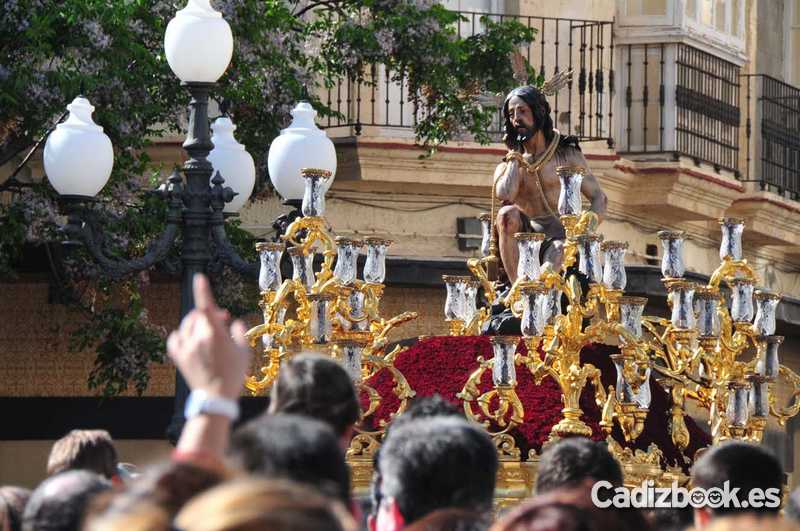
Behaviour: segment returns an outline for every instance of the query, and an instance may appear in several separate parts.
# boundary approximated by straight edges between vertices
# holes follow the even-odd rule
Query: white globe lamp
[[[292,122],[271,144],[268,156],[268,168],[271,182],[284,201],[300,201],[304,194],[305,182],[300,173],[301,168],[313,168],[331,171],[331,176],[324,185],[326,191],[334,180],[337,166],[336,151],[333,143],[327,136],[325,132],[317,127],[314,120],[317,113],[308,102],[302,101],[290,112],[293,118]]]
[[[236,127],[228,117],[223,116],[215,120],[211,126],[212,132],[211,139],[214,147],[207,157],[214,169],[212,178],[218,171],[225,181],[225,185],[231,187],[237,194],[231,202],[226,203],[223,211],[230,213],[238,212],[244,205],[252,193],[255,182],[255,164],[252,156],[245,150],[245,146],[238,142],[233,134]]]
[[[107,183],[113,167],[114,157],[112,144],[108,136],[103,132],[103,128],[95,124],[92,118],[94,108],[87,99],[79,96],[68,105],[69,115],[66,121],[58,125],[48,138],[45,145],[43,157],[45,170],[48,179],[56,191],[61,195],[91,197],[95,196]]]
[[[184,82],[197,82],[214,83],[223,75],[231,60],[233,48],[233,37],[229,24],[222,18],[222,14],[211,7],[210,0],[189,0],[184,8],[178,11],[176,15],[168,24],[165,35],[164,47],[168,64],[177,77]]]

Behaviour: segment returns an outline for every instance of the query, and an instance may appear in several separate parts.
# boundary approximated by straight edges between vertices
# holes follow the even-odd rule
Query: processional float
[[[580,190],[585,168],[569,166],[556,170],[562,186],[557,209],[566,232],[561,269],[541,265],[539,253],[545,235],[529,232],[516,234],[519,251],[518,278],[502,297],[494,277],[498,263],[496,236],[493,229],[494,212],[480,216],[483,229],[482,257],[467,260],[470,276],[444,276],[447,293],[444,311],[451,335],[480,335],[491,315],[491,305],[502,304],[520,320],[520,336],[492,336],[492,358],[477,358],[477,366],[458,395],[468,416],[486,426],[498,449],[502,465],[498,489],[508,494],[500,503],[511,503],[530,492],[538,456],[534,450],[524,460],[510,432],[521,423],[527,407],[516,394],[517,371],[527,370],[537,383],[551,377],[562,391],[562,419],[551,428],[551,439],[593,435],[581,418],[580,396],[589,383],[601,413],[600,424],[613,453],[623,464],[629,484],[652,478],[662,485],[685,480],[680,469],[665,462],[661,451],[655,444],[646,450],[632,450],[648,416],[654,379],[671,394],[670,431],[673,444],[682,452],[691,442],[685,419],[687,402],[706,410],[714,443],[730,438],[760,443],[770,415],[782,425],[800,410],[800,377],[780,362],[779,350],[783,337],[774,335],[778,294],[756,288],[758,278],[742,256],[742,219],[721,219],[720,265],[703,287],[684,279],[683,231],[659,231],[663,252],[661,267],[671,318],[644,316],[646,298],[626,295],[625,242],[603,240],[595,213],[582,209]],[[388,332],[418,315],[408,311],[386,320],[378,310],[385,287],[387,239],[375,237],[359,240],[333,236],[324,217],[327,170],[304,169],[305,189],[301,216],[280,237],[281,241],[256,244],[261,262],[259,282],[263,322],[246,333],[253,346],[261,345],[260,368],[244,385],[254,396],[269,390],[283,361],[301,351],[318,351],[341,361],[367,403],[362,420],[375,412],[385,398],[370,383],[378,371],[389,371],[398,405],[388,418],[369,426],[359,425],[346,456],[353,467],[355,487],[368,487],[373,459],[390,419],[402,412],[415,393],[395,363],[401,347],[389,348]],[[617,344],[619,352],[610,356],[616,369],[616,385],[604,389],[597,366],[581,362],[581,349],[592,343]],[[790,387],[790,406],[779,405],[776,390],[780,380]],[[293,269],[292,278],[282,279],[280,264],[283,252],[289,255]],[[480,382],[486,370],[492,373],[492,388],[482,392]],[[610,437],[615,422],[623,432],[625,446]],[[358,279],[358,256],[362,247],[367,247],[362,276]],[[520,341],[526,346],[526,353],[516,352]]]

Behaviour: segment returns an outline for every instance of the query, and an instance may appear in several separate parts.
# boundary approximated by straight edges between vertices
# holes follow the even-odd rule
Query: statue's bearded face
[[[520,97],[515,96],[510,99],[508,107],[508,118],[517,134],[517,142],[521,144],[525,142],[534,136],[538,129],[535,123],[532,110],[528,104]]]

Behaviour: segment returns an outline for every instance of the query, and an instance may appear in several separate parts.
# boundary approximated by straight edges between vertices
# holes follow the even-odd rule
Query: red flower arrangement
[[[417,342],[398,355],[394,363],[418,396],[429,396],[437,393],[447,400],[460,406],[463,402],[455,396],[462,389],[469,376],[477,367],[477,357],[492,358],[492,350],[488,336],[465,336],[459,337],[444,336],[428,338]],[[552,426],[561,419],[562,399],[561,392],[556,382],[546,377],[539,386],[535,384],[529,370],[517,370],[518,383],[516,391],[525,409],[524,422],[510,432],[525,457],[530,449],[538,451],[549,436]],[[667,392],[655,380],[651,381],[652,401],[643,432],[633,445],[626,444],[617,424],[611,434],[621,445],[646,450],[651,443],[656,443],[663,453],[667,464],[676,464],[686,469],[689,463],[688,458],[698,449],[711,443],[709,436],[687,416],[686,422],[692,440],[684,455],[672,443],[669,427],[671,403]],[[384,398],[377,410],[365,420],[366,427],[377,427],[381,421],[388,421],[399,406],[399,401],[392,391],[395,383],[390,372],[382,369],[366,382]],[[594,364],[601,372],[603,385],[607,388],[616,381],[616,372],[609,355],[617,351],[615,347],[604,345],[588,345],[581,353],[581,362]],[[584,412],[582,419],[592,430],[595,441],[605,439],[599,424],[601,412],[594,400],[594,391],[588,383],[581,397],[581,406]],[[485,371],[480,390],[485,391],[492,388],[490,371]],[[366,393],[361,393],[362,407],[366,408],[368,404]],[[517,351],[526,353],[525,343],[521,341]]]

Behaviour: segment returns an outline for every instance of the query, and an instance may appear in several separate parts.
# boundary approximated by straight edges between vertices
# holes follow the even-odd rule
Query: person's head
[[[87,470],[95,472],[109,479],[117,475],[118,456],[111,437],[106,430],[73,430],[54,443],[49,456],[47,466],[47,473],[51,476],[67,470]]]
[[[644,512],[646,518],[652,529],[660,531],[683,531],[693,526],[693,509],[689,506],[683,507],[673,506],[671,507],[654,508]],[[672,500],[671,496],[668,500]]]
[[[458,418],[436,416],[412,421],[393,429],[382,446],[378,464],[381,477],[382,496],[376,526],[379,531],[392,531],[408,525],[435,510],[446,508],[467,508],[480,512],[491,510],[498,462],[496,449],[486,431],[477,425]]]
[[[22,527],[23,531],[76,531],[80,529],[86,507],[92,497],[111,488],[111,484],[107,479],[96,473],[84,470],[69,470],[48,478],[34,490],[25,508]]]
[[[592,492],[596,481],[590,479],[586,479],[580,482],[554,489],[545,494],[537,494],[503,517],[492,527],[491,531],[520,531],[568,529],[581,529],[627,531],[649,531],[650,527],[642,512],[636,508],[621,509],[613,507],[599,508],[593,500]]]
[[[535,499],[531,502],[525,503],[501,519],[492,527],[490,531],[592,531],[598,527],[592,525],[591,513],[580,507],[574,505],[554,502],[546,503],[540,503]]]
[[[170,461],[151,468],[129,485],[127,489],[106,499],[95,500],[87,515],[89,529],[96,531],[119,528],[136,529],[144,529],[163,521],[168,523],[188,500],[223,481],[227,477],[224,473],[182,462]]]
[[[395,418],[388,427],[386,433],[387,438],[393,429],[397,429],[407,423],[417,419],[438,416],[449,416],[464,419],[463,409],[446,400],[439,394],[428,396],[417,397],[412,399],[407,409]],[[368,516],[368,522],[370,529],[374,529],[378,510],[382,497],[380,472],[377,465],[380,452],[379,447],[373,462],[373,475],[370,487],[371,510]]]
[[[621,486],[623,482],[622,470],[618,462],[608,450],[605,443],[597,442],[581,437],[573,437],[559,441],[545,450],[542,455],[537,470],[536,485],[535,489],[537,493],[544,493],[557,488],[578,484],[587,478],[596,481],[607,481],[614,486]]]
[[[410,401],[409,405],[406,410],[395,418],[389,426],[387,433],[409,422],[422,418],[427,418],[436,416],[453,417],[464,419],[465,418],[463,409],[448,401],[438,394],[435,394],[430,396],[416,397]]]
[[[739,512],[747,512],[755,514],[776,515],[780,509],[781,495],[783,483],[783,469],[776,457],[763,447],[738,441],[726,441],[707,450],[697,460],[691,470],[691,481],[693,486],[705,489],[725,489],[727,484],[729,490],[738,489],[738,501],[750,500],[751,496],[760,498],[756,504],[749,501],[747,507],[736,507],[730,503],[717,508],[709,507],[695,508],[694,513],[695,527],[700,528],[705,526],[716,516],[729,515]]]
[[[541,131],[546,141],[551,141],[554,135],[554,129],[550,106],[542,92],[533,86],[522,86],[514,89],[506,96],[502,109],[505,127],[504,142],[509,149],[519,150],[522,144]]]
[[[232,436],[228,453],[233,464],[252,474],[268,478],[285,479],[314,486],[348,505],[350,498],[350,479],[348,467],[335,435],[330,427],[321,421],[299,415],[277,414],[258,417],[239,428]]]
[[[434,511],[423,517],[405,528],[405,531],[487,531],[491,523],[489,516],[485,513],[480,513],[466,509],[456,508],[448,508]]]
[[[220,485],[193,499],[180,512],[175,520],[176,527],[185,531],[259,531],[263,530],[278,531],[354,531],[355,523],[341,504],[311,489],[291,482],[250,478],[238,480]]]
[[[10,486],[0,487],[0,531],[21,531],[23,514],[25,506],[30,496],[31,491],[23,488]]]
[[[341,442],[342,447],[346,449],[349,444],[353,425],[358,421],[360,414],[360,406],[354,386],[347,371],[333,359],[317,354],[298,354],[282,364],[276,381],[273,386],[270,397],[269,413],[288,413],[308,416],[322,421],[330,425]]]

